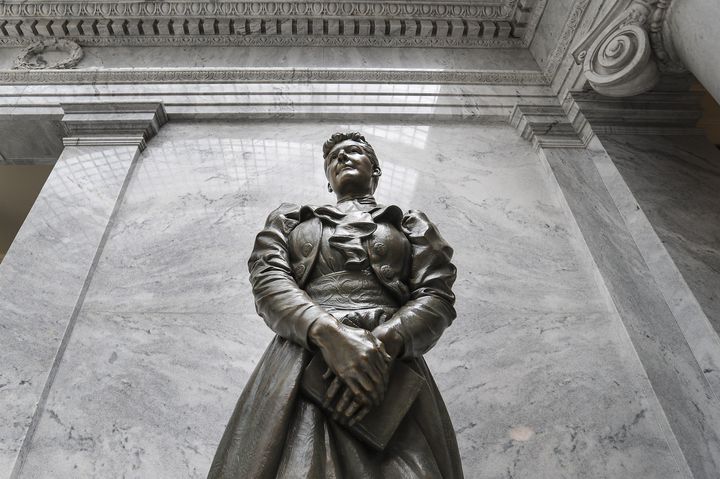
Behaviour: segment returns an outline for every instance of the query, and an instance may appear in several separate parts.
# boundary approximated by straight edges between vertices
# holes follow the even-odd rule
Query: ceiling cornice
[[[547,0],[419,1],[410,0],[349,2],[341,0],[331,1],[274,1],[252,2],[224,1],[75,1],[40,1],[10,0],[0,3],[0,46],[21,46],[50,37],[71,39],[84,46],[130,45],[135,46],[177,45],[310,46],[405,46],[428,47],[505,48],[528,47]]]
[[[251,1],[180,0],[158,1],[43,1],[9,0],[0,5],[0,13],[9,16],[95,16],[103,17],[120,16],[142,17],[163,16],[197,16],[201,17],[215,15],[230,16],[237,15],[257,17],[266,15],[275,16],[281,15],[294,16],[388,16],[410,18],[425,16],[482,16],[498,19],[510,19],[517,6],[518,0],[495,0],[483,1],[451,0],[442,2],[426,1],[396,0],[391,2],[369,1],[316,1],[280,0],[255,2]]]

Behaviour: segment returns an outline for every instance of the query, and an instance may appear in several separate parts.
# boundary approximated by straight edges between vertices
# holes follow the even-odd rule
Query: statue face
[[[365,152],[363,144],[350,140],[345,140],[332,148],[325,159],[325,173],[331,187],[339,196],[347,194],[372,194],[376,184],[375,179],[380,176],[381,172],[380,168],[374,165]]]

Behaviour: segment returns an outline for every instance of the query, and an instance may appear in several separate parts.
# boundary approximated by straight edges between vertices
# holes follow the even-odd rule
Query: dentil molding
[[[616,4],[612,10],[579,44],[574,51],[573,55],[578,64],[582,64],[585,75],[593,89],[604,95],[616,97],[633,96],[650,90],[659,82],[661,71],[680,72],[684,69],[670,59],[674,56],[668,50],[669,43],[665,37],[665,15],[671,0],[624,0]]]
[[[349,2],[345,1],[197,1],[150,1],[88,2],[8,0],[0,3],[0,45],[11,46],[24,45],[47,37],[68,38],[82,45],[105,46],[115,45],[144,46],[169,45],[350,46],[513,47],[528,47],[547,0],[419,1],[410,0]]]
[[[255,16],[302,15],[319,16],[324,15],[355,16],[399,16],[409,18],[424,16],[483,16],[488,18],[509,19],[517,6],[519,0],[485,1],[450,0],[442,2],[397,0],[391,2],[371,1],[355,1],[351,2],[333,1],[224,1],[220,0],[192,1],[175,0],[165,1],[120,1],[116,2],[100,1],[43,1],[7,0],[0,5],[0,15],[11,17],[50,16],[99,17],[123,16],[144,17],[176,15],[182,16],[243,15]]]

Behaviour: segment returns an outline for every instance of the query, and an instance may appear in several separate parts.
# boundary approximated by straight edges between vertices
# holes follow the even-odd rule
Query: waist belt
[[[317,303],[330,309],[341,311],[354,311],[377,308],[382,309],[396,309],[398,305],[396,300],[389,291],[381,283],[371,270],[367,269],[360,271],[344,271],[328,274],[311,280],[304,288],[307,294]]]

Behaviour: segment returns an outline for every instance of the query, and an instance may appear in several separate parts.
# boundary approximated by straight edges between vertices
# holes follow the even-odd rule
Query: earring
[[[332,193],[333,191],[332,187],[331,186],[329,182],[327,185],[328,192]]]

